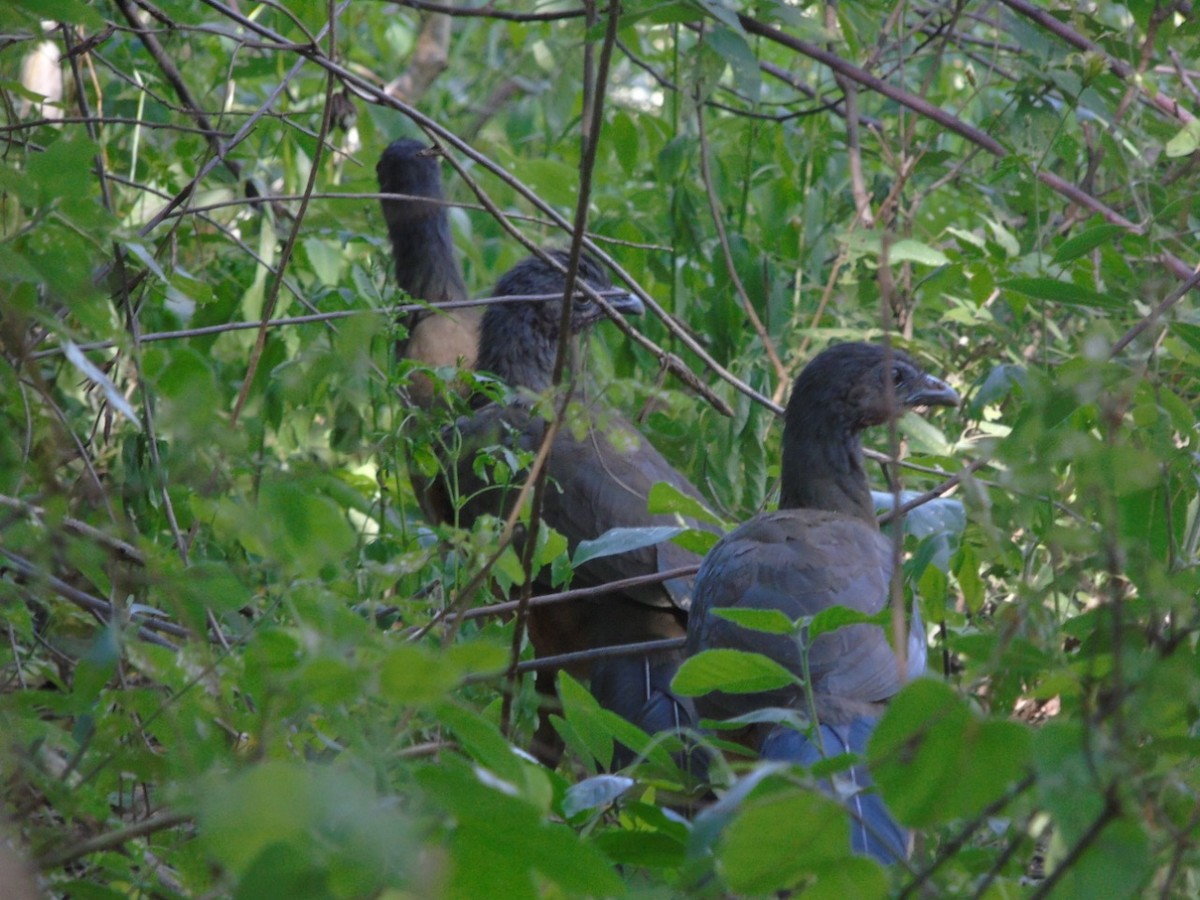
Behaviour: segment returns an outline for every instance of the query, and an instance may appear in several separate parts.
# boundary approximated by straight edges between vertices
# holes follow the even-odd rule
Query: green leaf
[[[749,46],[735,14],[730,10],[725,10],[733,24],[729,27],[714,27],[707,35],[708,46],[719,54],[730,67],[736,85],[744,95],[754,97],[759,94],[761,81],[757,59]]]
[[[121,648],[118,631],[114,623],[100,629],[86,652],[75,667],[72,685],[72,698],[77,704],[77,709],[83,710],[92,704],[109,681],[116,673],[121,654]]]
[[[596,539],[582,541],[578,544],[573,560],[573,565],[577,567],[590,560],[641,549],[659,544],[672,538],[681,533],[684,529],[673,526],[649,526],[645,527],[620,527],[612,528]]]
[[[481,636],[464,642],[460,641],[444,649],[444,656],[448,663],[456,669],[461,676],[485,674],[498,674],[507,666],[511,649]]]
[[[85,3],[78,0],[12,0],[14,5],[27,11],[31,21],[49,20],[83,26],[90,31],[98,32],[103,29],[106,23],[102,15]]]
[[[748,802],[727,829],[718,851],[718,871],[732,890],[740,894],[767,894],[803,885],[803,895],[827,898],[867,898],[887,896],[887,881],[881,868],[874,861],[851,855],[849,816],[837,803],[814,790],[791,790]]]
[[[453,732],[465,752],[478,763],[487,768],[516,791],[523,781],[523,769],[525,765],[496,726],[476,712],[451,703],[438,706],[437,718]]]
[[[542,158],[523,161],[518,175],[540,196],[548,203],[562,207],[573,207],[576,201],[578,186],[579,174],[577,170],[556,159]]]
[[[567,673],[561,672],[558,679],[559,693],[566,719],[564,737],[578,745],[580,750],[593,757],[602,768],[611,769],[615,740],[642,757],[647,758],[662,771],[673,774],[676,768],[664,741],[652,738],[630,721],[608,710],[602,708],[587,690]]]
[[[1154,864],[1150,854],[1151,848],[1146,832],[1137,821],[1122,819],[1106,826],[1080,858],[1072,862],[1065,877],[1049,896],[1056,898],[1097,897],[1116,898],[1143,896],[1143,891],[1154,872]]]
[[[780,611],[773,609],[714,609],[709,612],[719,618],[725,619],[748,629],[771,634],[794,634],[796,629],[795,625],[790,618]]]
[[[699,696],[718,690],[733,694],[762,692],[799,683],[791,672],[768,657],[759,654],[727,649],[704,650],[684,661],[672,682],[672,689],[685,696]]]
[[[890,264],[905,262],[913,262],[924,265],[933,266],[940,266],[949,264],[949,260],[942,251],[922,242],[911,239],[902,239],[890,245],[888,249],[888,260]]]
[[[843,627],[856,624],[867,624],[884,625],[891,621],[891,608],[886,606],[876,614],[870,614],[842,606],[833,606],[823,610],[810,619],[805,630],[810,642],[823,634],[835,631]]]
[[[261,493],[262,512],[271,525],[279,562],[286,561],[305,573],[316,574],[326,563],[341,563],[355,546],[356,537],[338,506],[326,496],[313,494],[301,480],[271,482],[263,486]]]
[[[985,599],[985,586],[982,578],[979,573],[980,566],[975,549],[965,542],[960,547],[956,555],[953,565],[953,571],[967,607],[973,613],[977,613],[981,609]]]
[[[192,627],[201,630],[205,627],[205,616],[209,609],[219,614],[235,613],[248,606],[253,600],[251,591],[243,584],[229,565],[218,561],[201,560],[188,567],[170,570],[172,585],[183,603],[184,611]]]
[[[378,797],[368,782],[344,771],[305,767],[297,763],[270,761],[233,775],[214,775],[201,795],[197,832],[204,847],[217,861],[250,884],[265,884],[276,878],[277,884],[301,884],[305,874],[328,883],[349,896],[375,895],[384,884],[395,883],[411,857],[411,832],[399,806]]]
[[[390,701],[403,704],[424,704],[441,700],[459,681],[459,671],[445,659],[418,645],[409,644],[396,647],[386,656],[380,671],[380,686]]]
[[[1200,145],[1200,120],[1193,119],[1185,124],[1183,128],[1172,137],[1165,145],[1165,151],[1168,158],[1177,158],[1190,155],[1195,152]]]
[[[1108,224],[1100,224],[1087,229],[1081,233],[1063,242],[1056,251],[1052,262],[1063,264],[1082,256],[1098,246],[1108,243],[1117,236],[1127,233],[1128,229],[1118,225]]]
[[[599,704],[583,685],[566,671],[558,673],[557,682],[558,695],[562,704],[565,728],[559,729],[570,748],[586,758],[590,757],[596,760],[603,769],[611,768],[614,751],[614,736],[605,729]]]
[[[608,806],[631,789],[636,783],[631,777],[612,775],[598,775],[580,781],[569,788],[563,800],[562,807],[564,816],[571,818],[582,812],[593,810]]]
[[[648,511],[652,514],[677,514],[718,525],[725,525],[724,521],[693,496],[685,493],[667,482],[657,482],[651,487],[648,497]]]
[[[650,867],[672,871],[682,866],[685,860],[685,845],[675,837],[657,831],[617,829],[611,829],[595,836],[594,843],[615,862],[624,866]]]
[[[964,701],[949,686],[931,679],[918,679],[894,697],[870,741],[868,759],[882,796],[899,821],[918,828],[976,815],[1011,788],[1028,770],[1031,762],[1031,735],[1023,725],[1009,721],[983,721],[972,715]]]
[[[734,33],[739,35],[743,34],[742,27],[735,11],[727,0],[693,0],[694,4],[700,6],[712,17],[723,24]]]
[[[303,244],[309,263],[321,283],[328,286],[336,286],[339,282],[341,268],[345,261],[344,248],[327,240],[316,237],[305,238]]]
[[[538,541],[534,558],[534,572],[545,566],[567,557],[569,551],[567,538],[559,532],[543,523],[543,527],[538,529]]]
[[[632,175],[637,165],[640,146],[640,137],[636,123],[628,112],[621,110],[615,113],[606,130],[606,135],[620,165],[627,176]]]
[[[1185,341],[1191,349],[1200,354],[1200,325],[1176,321],[1170,323],[1169,327],[1171,331]]]
[[[1001,287],[1033,298],[1067,305],[1119,311],[1127,309],[1127,304],[1110,295],[1097,293],[1069,282],[1048,278],[1015,278],[1001,282]]]
[[[1020,244],[1011,231],[998,221],[988,218],[985,220],[996,244],[1002,249],[1009,258],[1014,258],[1020,255]]]
[[[440,893],[444,896],[467,897],[533,897],[545,892],[534,892],[534,874],[558,885],[565,896],[625,896],[625,887],[603,855],[564,825],[544,821],[538,810],[525,801],[483,782],[464,761],[451,756],[421,769],[417,776],[430,803],[444,808],[453,815],[453,829],[439,847],[452,861],[449,882]]]
[[[29,177],[38,185],[42,201],[48,204],[52,199],[71,200],[95,196],[96,188],[91,166],[99,150],[98,146],[87,138],[85,132],[73,131],[64,134],[48,146],[44,152],[36,154],[30,159],[28,166]]]

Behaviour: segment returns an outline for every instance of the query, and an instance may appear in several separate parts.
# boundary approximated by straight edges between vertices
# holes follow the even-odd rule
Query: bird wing
[[[557,433],[547,465],[548,483],[542,506],[542,520],[565,536],[572,552],[584,541],[596,539],[614,527],[629,528],[684,524],[711,530],[712,526],[689,520],[683,523],[675,516],[647,512],[648,492],[660,480],[703,502],[700,492],[624,419],[611,411],[583,409],[584,420],[565,424]],[[546,421],[521,406],[492,404],[457,425],[462,442],[456,473],[467,522],[484,513],[506,515],[515,499],[519,478],[512,479],[509,487],[483,483],[475,469],[474,456],[484,447],[500,445],[536,453],[546,433]],[[668,542],[589,560],[575,571],[572,587],[594,587],[620,579],[656,573],[701,562],[698,555],[672,543]],[[691,602],[691,577],[624,589],[620,595],[648,606],[686,610]]]
[[[803,678],[802,650],[794,636],[768,634],[747,629],[711,614],[718,609],[779,610],[794,621],[838,605],[869,614],[878,613],[887,602],[892,565],[890,544],[869,524],[851,516],[816,510],[785,510],[756,516],[726,536],[707,556],[695,581],[688,652],[724,647],[764,654]],[[819,636],[807,647],[809,672],[814,693],[865,703],[883,701],[899,690],[902,680],[896,657],[881,626],[856,623]],[[800,698],[795,687],[751,695],[712,694],[697,703],[703,716],[734,717],[767,706],[794,706]]]
[[[594,539],[614,527],[681,526],[710,529],[708,525],[673,515],[648,513],[648,497],[653,486],[662,481],[702,503],[701,493],[622,417],[610,411],[592,412],[597,417],[580,429],[560,432],[550,462],[551,489],[547,492],[545,515],[568,538],[573,550],[579,540]],[[601,585],[616,580],[701,563],[698,555],[669,541],[591,560],[577,569],[573,585]],[[691,601],[692,576],[624,590],[626,595],[643,603],[660,606],[665,602],[686,611]]]
[[[623,419],[610,411],[586,410],[584,420],[566,424],[558,431],[547,464],[548,479],[542,506],[542,520],[566,537],[572,553],[583,540],[595,539],[614,527],[642,527],[677,524],[674,517],[648,513],[647,500],[652,484],[663,480],[700,501],[699,492]],[[684,635],[692,582],[691,576],[607,593],[587,601],[534,608],[529,618],[530,635],[539,657]],[[673,694],[670,683],[682,657],[678,649],[643,655],[612,657],[571,668],[578,676],[590,676],[592,691],[598,702],[649,733],[676,731],[696,721],[691,701]],[[521,405],[490,404],[459,423],[453,439],[461,441],[455,474],[458,494],[463,500],[460,522],[469,523],[482,514],[508,515],[517,498],[522,473],[502,484],[485,482],[475,464],[478,453],[490,446],[536,453],[546,435],[547,422]],[[596,587],[617,580],[701,562],[699,556],[669,542],[590,560],[576,568],[571,587]],[[628,748],[618,746],[614,760],[618,768],[633,759]],[[546,571],[538,576],[540,590],[552,590]]]

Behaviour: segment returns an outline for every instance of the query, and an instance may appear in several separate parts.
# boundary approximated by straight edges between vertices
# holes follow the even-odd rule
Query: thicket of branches
[[[724,0],[510,3],[223,3],[218,0],[18,0],[0,8],[0,569],[3,807],[11,859],[0,858],[0,894],[40,888],[58,896],[757,896],[799,886],[818,896],[1194,896],[1199,889],[1200,521],[1197,188],[1200,29],[1190,3],[862,2],[821,4]],[[651,303],[631,335],[605,324],[588,342],[589,374],[733,524],[774,502],[780,406],[804,360],[833,340],[891,338],[967,397],[961,411],[905,420],[879,443],[879,486],[919,492],[906,542],[905,587],[922,604],[936,670],[892,704],[870,759],[887,802],[921,837],[912,862],[887,870],[849,855],[845,820],[804,774],[737,759],[716,771],[718,802],[691,788],[654,741],[630,770],[600,775],[612,738],[586,689],[563,682],[566,761],[552,772],[519,754],[535,723],[528,654],[512,659],[514,620],[489,607],[520,592],[529,575],[494,527],[431,530],[419,517],[404,460],[429,465],[428,437],[445,422],[402,403],[411,367],[393,358],[399,306],[373,172],[381,149],[402,134],[443,146],[456,242],[476,296],[533,245],[584,243]],[[570,588],[569,563],[544,533],[543,553]]]

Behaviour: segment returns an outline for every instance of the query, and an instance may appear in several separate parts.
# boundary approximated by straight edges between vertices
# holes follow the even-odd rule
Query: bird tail
[[[684,734],[695,729],[698,717],[691,699],[675,694],[671,689],[671,681],[680,665],[680,655],[676,652],[637,656],[612,657],[598,661],[593,668],[590,681],[592,694],[602,707],[619,715],[650,735],[665,733]],[[620,768],[634,761],[635,752],[619,743],[614,751],[614,767]],[[688,753],[686,760],[676,760],[680,765],[699,778],[704,774],[696,769],[702,765],[700,753]]]
[[[821,782],[822,789],[845,806],[851,816],[851,845],[854,852],[871,857],[885,865],[909,858],[912,834],[897,823],[873,787],[873,782],[864,764],[858,763]],[[824,759],[848,753],[863,755],[877,721],[874,717],[860,716],[843,725],[821,724],[807,733],[785,725],[775,726],[760,745],[762,758],[811,766]]]

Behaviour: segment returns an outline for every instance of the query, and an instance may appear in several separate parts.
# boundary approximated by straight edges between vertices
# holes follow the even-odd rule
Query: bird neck
[[[388,223],[398,285],[413,297],[433,303],[467,299],[467,292],[458,263],[448,219],[442,209],[430,206],[431,213],[412,212],[408,215],[391,219]]]
[[[875,524],[876,518],[868,481],[864,470],[860,433],[833,410],[826,408],[819,409],[814,405],[789,412],[784,432],[780,509],[819,509],[855,516]]]
[[[524,309],[508,309],[502,316],[500,308],[490,307],[483,319],[477,369],[494,374],[510,387],[540,393],[551,387],[558,342],[557,335],[536,327]]]

